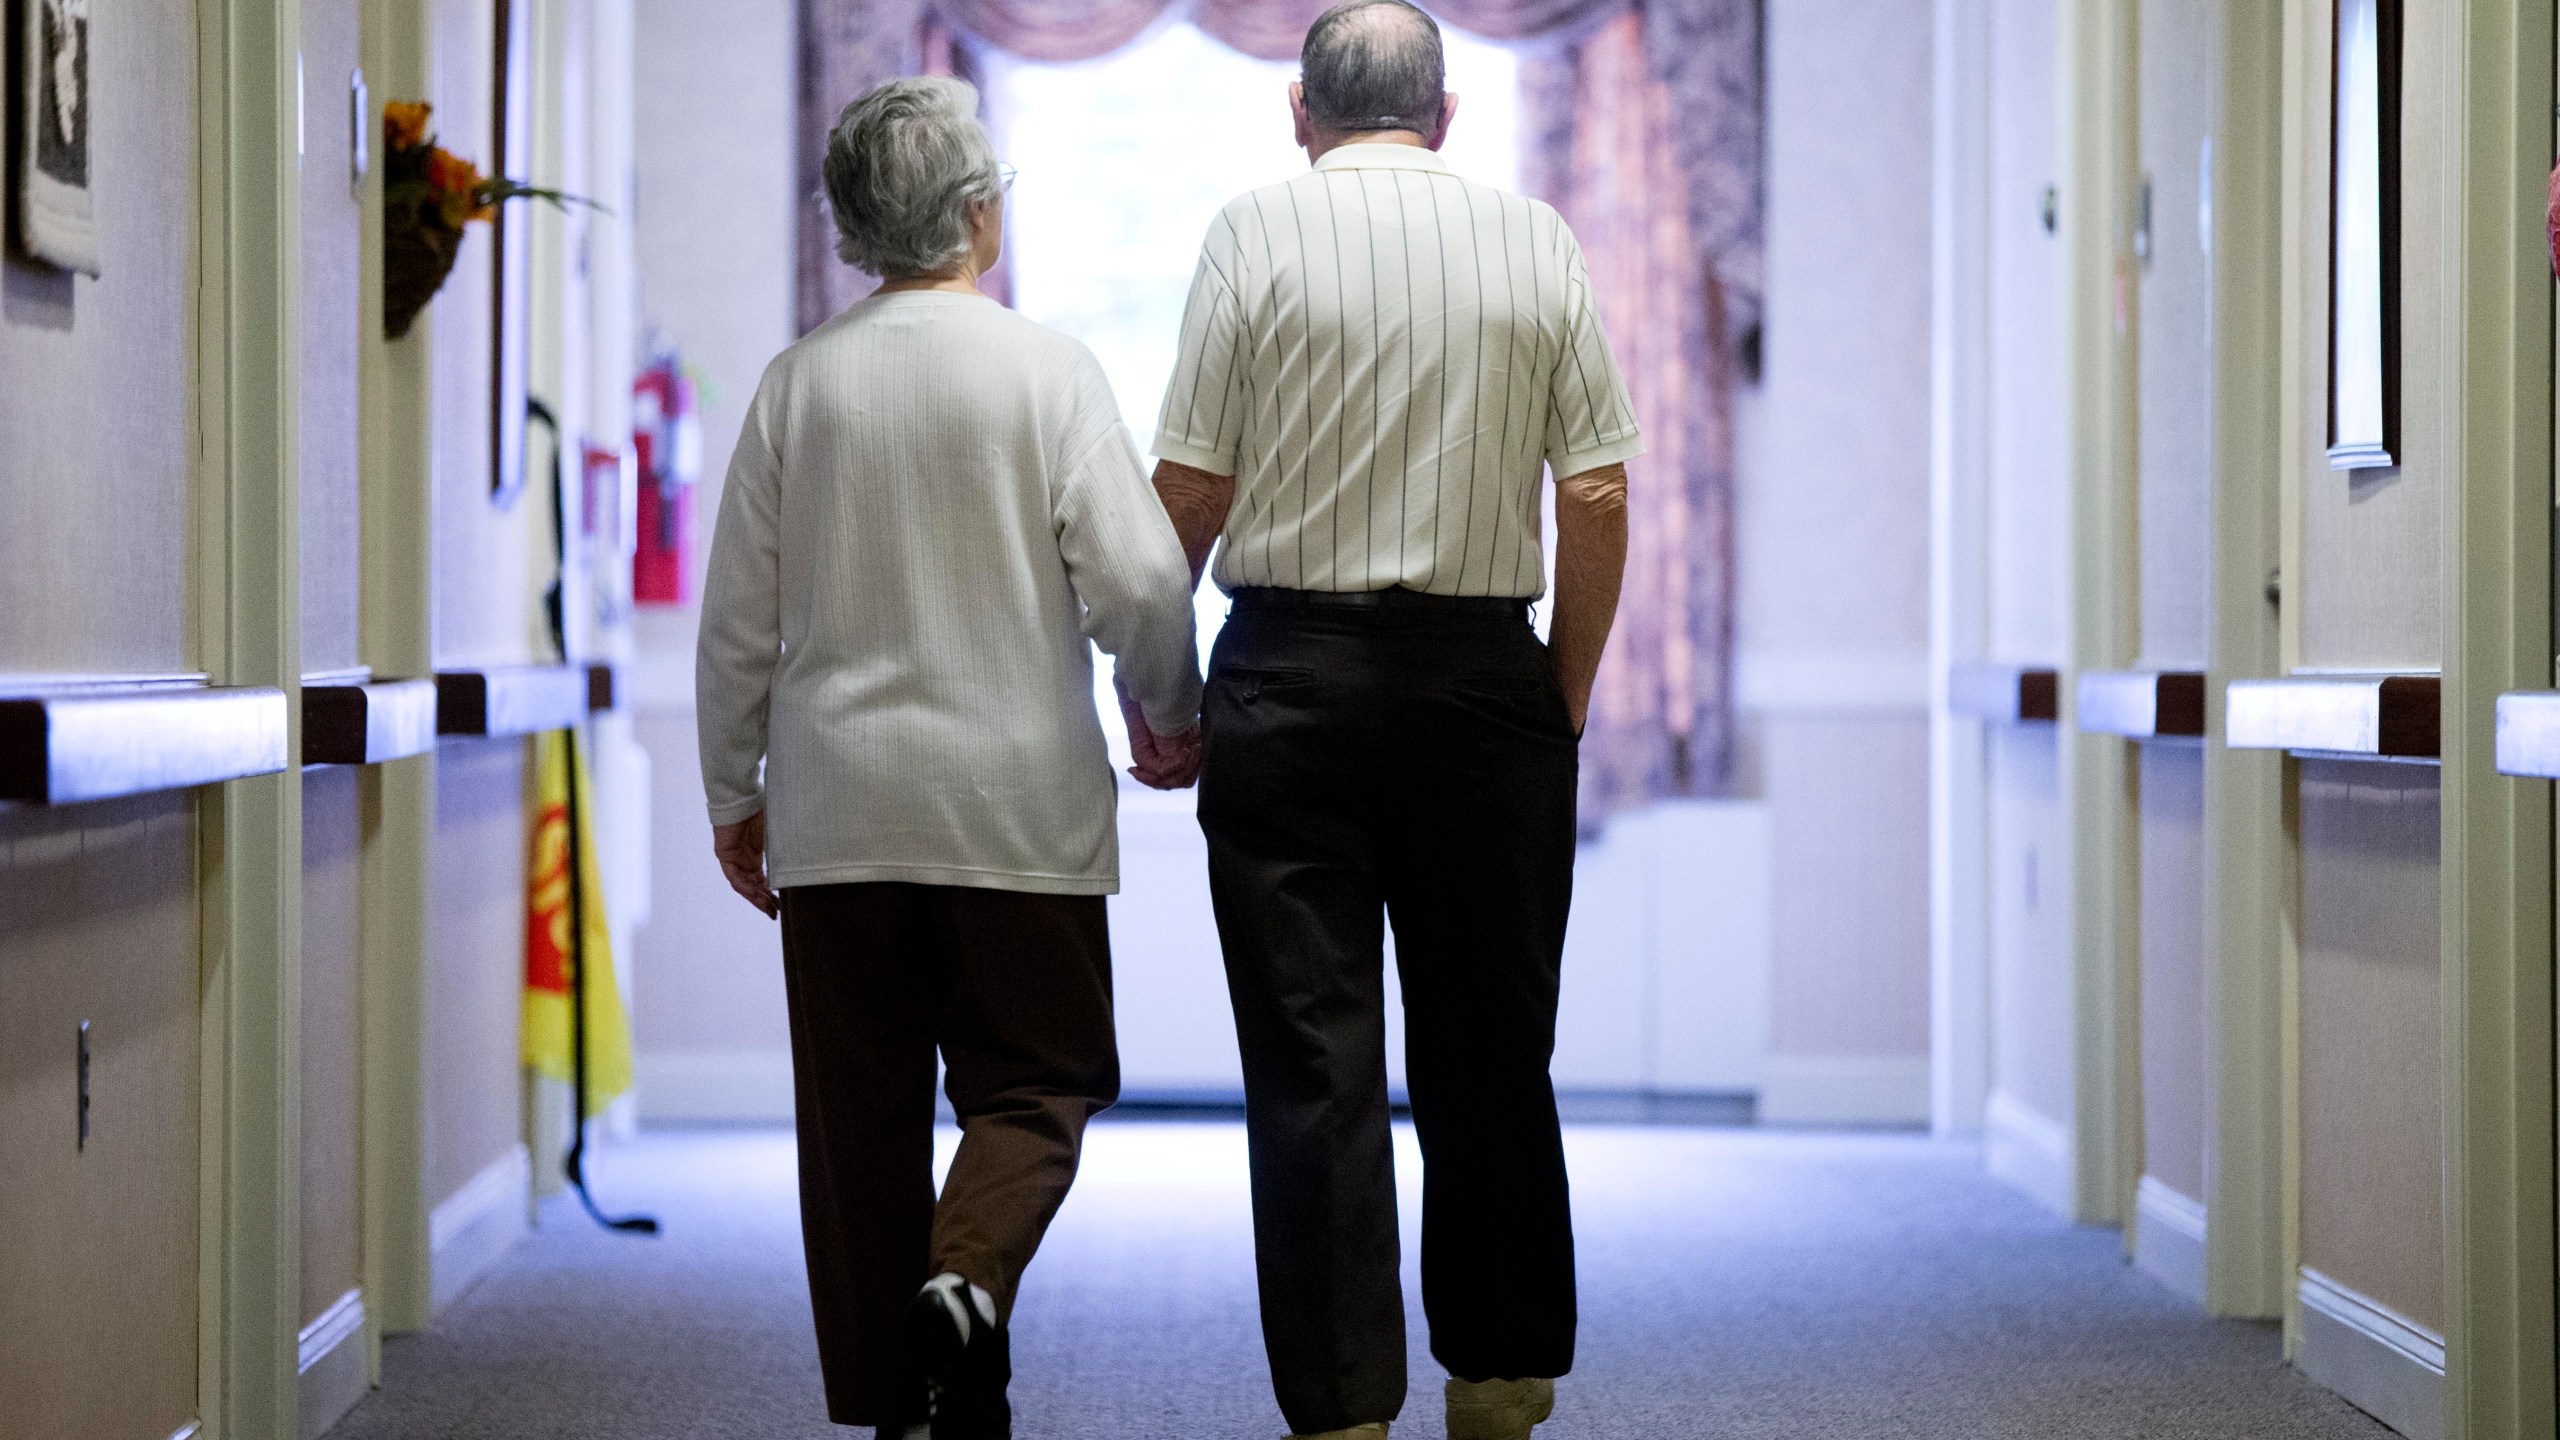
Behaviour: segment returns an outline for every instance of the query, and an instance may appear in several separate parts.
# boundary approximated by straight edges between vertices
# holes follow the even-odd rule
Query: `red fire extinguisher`
[[[640,604],[679,604],[686,601],[693,528],[693,496],[699,473],[701,447],[695,388],[673,351],[663,351],[638,373],[634,383],[634,446],[637,469],[637,542],[633,558],[633,599]]]

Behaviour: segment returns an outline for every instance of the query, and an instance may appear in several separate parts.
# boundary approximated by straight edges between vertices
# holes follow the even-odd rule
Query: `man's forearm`
[[[1230,513],[1235,489],[1235,477],[1214,475],[1170,460],[1158,460],[1153,479],[1155,491],[1172,520],[1190,566],[1192,581],[1195,589]]]
[[[1626,477],[1623,465],[1612,464],[1558,481],[1556,493],[1557,546],[1555,600],[1550,629],[1550,654],[1577,733],[1586,722],[1591,693],[1619,601],[1628,544]]]

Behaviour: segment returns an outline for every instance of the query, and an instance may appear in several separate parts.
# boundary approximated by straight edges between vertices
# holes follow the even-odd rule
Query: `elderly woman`
[[[1081,345],[1018,316],[975,288],[998,257],[1005,183],[967,85],[945,78],[885,83],[842,112],[823,173],[844,260],[882,277],[881,289],[783,352],[767,369],[747,415],[721,502],[698,643],[700,756],[719,861],[737,891],[781,923],[793,1042],[806,1253],[829,1411],[835,1422],[939,1440],[1008,1435],[1006,1320],[1022,1273],[1074,1177],[1084,1124],[1118,1093],[1104,897],[1117,888],[1115,783],[1093,701],[1088,638],[1112,654],[1132,712],[1138,779],[1186,786],[1197,773],[1198,679],[1188,566],[1094,359]],[[939,1200],[932,1181],[936,1051],[963,1135]]]

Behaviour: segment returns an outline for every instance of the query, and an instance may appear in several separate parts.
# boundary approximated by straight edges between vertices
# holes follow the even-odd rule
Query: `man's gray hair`
[[[1345,0],[1324,12],[1309,29],[1301,50],[1301,82],[1309,118],[1322,127],[1342,134],[1407,129],[1428,136],[1439,127],[1445,93],[1445,68],[1440,30],[1433,18],[1405,0]]]
[[[839,235],[837,254],[848,263],[884,279],[946,273],[966,258],[970,250],[969,206],[1001,196],[1002,187],[991,141],[976,117],[978,94],[968,83],[947,77],[912,77],[884,82],[845,108],[830,135],[823,166],[823,185]]]

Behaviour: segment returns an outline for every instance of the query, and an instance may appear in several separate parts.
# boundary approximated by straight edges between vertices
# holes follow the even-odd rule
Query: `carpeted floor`
[[[2211,1321],[2120,1261],[2116,1234],[2067,1226],[1982,1174],[1974,1152],[1913,1137],[1591,1125],[1571,1132],[1582,1265],[1581,1359],[1541,1440],[1959,1437],[1964,1440],[2382,1437],[2390,1433],[2282,1366],[2272,1326]],[[608,1236],[556,1200],[537,1235],[427,1333],[387,1342],[384,1385],[331,1434],[347,1440],[846,1436],[824,1422],[802,1284],[788,1135],[761,1131],[662,1132],[602,1154],[592,1167],[608,1206],[655,1210],[667,1227],[655,1241]],[[1270,1440],[1284,1431],[1269,1395],[1253,1296],[1242,1129],[1226,1122],[1113,1122],[1094,1128],[1083,1178],[1028,1279],[1016,1319],[1017,1433],[1026,1439]],[[1396,1436],[1440,1440],[1439,1388],[1412,1300],[1413,1397]],[[1401,1132],[1410,1293],[1418,1157]]]

